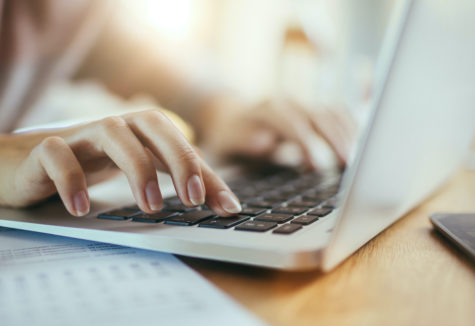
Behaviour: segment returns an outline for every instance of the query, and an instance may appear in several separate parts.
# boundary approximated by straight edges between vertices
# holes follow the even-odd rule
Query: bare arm
[[[94,47],[78,72],[77,78],[92,78],[99,79],[113,91],[126,98],[138,93],[145,93],[153,96],[165,107],[174,111],[194,126],[200,144],[209,152],[218,156],[246,155],[267,159],[275,152],[281,143],[288,141],[295,142],[301,150],[304,163],[311,168],[318,168],[318,155],[315,150],[318,138],[329,144],[335,153],[340,163],[346,163],[354,128],[343,112],[330,112],[318,113],[303,109],[290,101],[269,101],[254,107],[246,107],[232,96],[222,93],[219,89],[211,90],[202,85],[198,85],[173,57],[167,54],[166,42],[157,39],[153,32],[147,30],[138,22],[134,22],[134,32],[124,27],[119,8],[118,13],[111,16],[106,23]]]
[[[120,6],[115,8],[105,22],[93,47],[77,72],[76,79],[90,78],[98,80],[115,93],[123,97],[128,98],[137,94],[146,94],[152,96],[164,107],[175,112],[184,119],[192,124],[198,133],[200,133],[199,112],[203,102],[207,101],[213,94],[206,94],[190,76],[189,71],[183,67],[181,62],[174,57],[176,50],[170,50],[166,41],[162,40],[145,25],[138,21],[123,23],[127,19],[134,19],[124,15],[123,10]]]

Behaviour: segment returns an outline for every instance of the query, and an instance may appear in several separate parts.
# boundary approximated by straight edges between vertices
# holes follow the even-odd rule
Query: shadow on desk
[[[259,282],[274,282],[281,278],[285,278],[286,282],[290,283],[291,288],[292,287],[304,286],[309,283],[314,282],[317,277],[324,275],[323,273],[318,270],[299,272],[290,272],[246,265],[202,259],[179,256],[180,259],[191,267],[207,276],[211,274],[226,274],[227,278],[231,277],[242,278],[245,274],[246,278],[251,278]]]
[[[475,272],[475,262],[471,260],[471,258],[465,252],[460,249],[454,244],[443,236],[442,234],[434,229],[430,232],[431,237],[436,241],[442,244],[450,253],[452,255],[462,264],[470,268]]]

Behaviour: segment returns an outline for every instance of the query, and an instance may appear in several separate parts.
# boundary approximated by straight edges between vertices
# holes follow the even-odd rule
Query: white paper
[[[127,325],[264,325],[262,323],[217,289],[202,277],[172,255],[94,242],[73,239],[5,228],[0,228],[0,326],[29,325],[41,326],[66,325],[112,325],[116,326]]]

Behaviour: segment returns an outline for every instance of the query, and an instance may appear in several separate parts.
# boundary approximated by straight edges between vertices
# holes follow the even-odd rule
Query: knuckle
[[[83,174],[80,169],[74,168],[70,168],[63,171],[59,171],[62,172],[59,174],[61,178],[62,181],[67,184],[72,184],[76,182],[82,178],[83,176]]]
[[[190,167],[193,166],[199,167],[199,160],[197,155],[194,150],[190,147],[184,147],[178,151],[177,158],[178,159],[180,163],[188,164]]]
[[[130,161],[130,166],[133,171],[136,171],[137,174],[142,174],[147,173],[151,171],[154,171],[155,169],[152,162],[151,161],[146,155],[142,156],[136,157]]]
[[[43,139],[43,140],[40,144],[39,149],[43,152],[49,152],[53,151],[58,150],[64,147],[65,143],[65,142],[61,137],[57,136],[50,136]]]
[[[121,128],[126,126],[127,125],[124,119],[118,116],[109,116],[111,117],[102,118],[104,119],[100,120],[100,126],[106,130]]]
[[[165,113],[160,110],[149,110],[141,113],[141,118],[147,123],[157,124],[159,125],[163,124],[168,123],[168,119]]]

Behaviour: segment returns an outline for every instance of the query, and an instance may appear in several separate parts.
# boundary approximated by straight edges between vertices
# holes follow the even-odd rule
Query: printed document
[[[0,322],[1,326],[33,325],[37,326],[76,325],[92,326],[101,325],[126,326],[155,325],[265,325],[231,299],[186,265],[172,255],[95,242],[86,241],[0,227]]]

